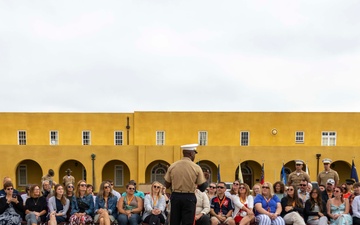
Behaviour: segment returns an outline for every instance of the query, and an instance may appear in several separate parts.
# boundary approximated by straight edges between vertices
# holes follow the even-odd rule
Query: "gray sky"
[[[117,1],[0,1],[0,111],[7,112],[122,112],[147,111],[360,111],[360,2],[356,0],[337,1],[331,0],[301,1],[242,1],[183,1],[147,0]]]

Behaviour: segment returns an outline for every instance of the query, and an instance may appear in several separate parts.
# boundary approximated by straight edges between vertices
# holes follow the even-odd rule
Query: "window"
[[[165,132],[163,131],[157,131],[156,134],[156,145],[165,145]]]
[[[198,136],[199,145],[203,146],[207,145],[207,131],[199,131]]]
[[[249,146],[249,132],[245,131],[241,131],[240,136],[240,145],[243,146]]]
[[[161,183],[165,183],[164,177],[167,170],[167,167],[164,165],[160,163],[158,165],[154,166],[151,172],[151,182],[157,181]]]
[[[82,141],[83,145],[90,145],[91,143],[91,132],[89,131],[83,131],[82,137]]]
[[[334,131],[323,131],[322,134],[322,146],[336,146],[336,132]]]
[[[58,145],[58,131],[50,131],[50,145]]]
[[[21,145],[26,145],[26,131],[18,131],[18,144]]]
[[[123,170],[123,166],[121,165],[115,165],[114,170],[114,186],[117,187],[123,186],[123,176],[124,178]]]
[[[27,165],[21,164],[20,164],[18,168],[18,172],[17,170],[18,176],[18,186],[26,186],[27,184]]]
[[[117,145],[123,145],[123,132],[121,131],[115,131],[114,136],[114,144]]]
[[[296,131],[295,134],[295,143],[304,143],[304,132],[302,131]]]

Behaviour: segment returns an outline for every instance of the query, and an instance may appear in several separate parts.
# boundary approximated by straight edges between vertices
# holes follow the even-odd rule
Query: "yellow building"
[[[76,180],[86,179],[88,183],[94,183],[96,191],[101,181],[107,179],[114,180],[117,191],[124,191],[124,186],[130,179],[134,179],[140,184],[148,184],[155,180],[163,181],[163,176],[168,165],[182,157],[180,145],[199,142],[198,154],[195,160],[201,167],[210,171],[212,182],[217,180],[218,165],[220,165],[221,180],[232,182],[237,176],[240,163],[244,181],[251,186],[260,180],[262,164],[265,170],[265,180],[272,182],[279,180],[283,163],[288,174],[295,169],[293,159],[303,159],[308,166],[311,179],[315,181],[318,172],[323,170],[321,159],[330,157],[333,161],[332,168],[338,171],[341,183],[350,177],[351,162],[360,163],[358,156],[360,144],[360,113],[311,113],[289,112],[136,112],[132,113],[0,113],[0,153],[2,157],[0,168],[0,177],[9,176],[14,180],[15,186],[21,190],[29,183],[38,183],[51,167],[55,172],[55,182],[61,182],[67,168],[71,169]]]

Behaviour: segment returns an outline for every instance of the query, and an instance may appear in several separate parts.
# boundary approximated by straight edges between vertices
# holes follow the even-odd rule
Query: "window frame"
[[[304,144],[305,142],[305,132],[303,131],[295,131],[295,144]],[[299,139],[301,138],[302,140]],[[301,132],[301,136],[300,134]]]
[[[123,145],[123,131],[119,130],[115,130],[114,133],[114,145],[119,146],[119,145]],[[116,138],[120,136],[116,133],[121,133],[121,137],[120,139]],[[116,142],[120,141],[120,143],[118,143]]]
[[[26,130],[18,130],[17,135],[18,141],[18,145],[27,145],[27,134]],[[21,133],[23,133],[23,134],[21,137]]]
[[[25,164],[19,164],[17,172],[18,178],[18,186],[27,186],[28,182],[28,180],[27,165]],[[20,170],[23,169],[25,173],[25,183],[21,183],[21,174]],[[22,167],[24,168],[21,168]]]
[[[335,131],[322,131],[321,134],[321,146],[336,146],[337,138],[337,132]],[[332,142],[331,140],[332,138],[334,143],[332,145],[331,142]],[[327,133],[325,136],[324,133]],[[330,134],[335,134],[333,135]],[[325,142],[326,140],[326,144]]]
[[[199,146],[207,146],[208,144],[208,132],[204,130],[200,130],[202,131],[198,131],[198,140]],[[204,135],[202,135],[203,133]],[[205,136],[205,139],[204,137]]]
[[[250,132],[248,131],[240,131],[240,146],[249,146],[250,144]],[[246,145],[242,143],[243,141],[243,134],[244,134],[247,133],[247,144]]]
[[[59,132],[56,130],[50,130],[50,135],[49,133],[50,137],[50,145],[59,145]],[[56,135],[55,139],[55,143],[51,143],[53,142],[52,137],[52,135],[53,131]]]
[[[156,131],[156,145],[161,145],[159,146],[164,145],[165,145],[165,135],[166,135],[165,131],[161,130],[157,130],[159,131]],[[161,134],[162,132],[162,139],[159,139],[159,134]]]
[[[114,187],[123,187],[124,185],[124,166],[119,164],[118,165],[114,165]],[[120,172],[121,170],[121,179],[120,183],[119,185],[118,181],[116,177],[118,169]]]
[[[82,145],[91,145],[91,131],[89,130],[83,130],[82,133]],[[89,143],[85,143],[86,139],[85,141],[84,136],[85,133],[88,133],[88,139],[87,142]]]

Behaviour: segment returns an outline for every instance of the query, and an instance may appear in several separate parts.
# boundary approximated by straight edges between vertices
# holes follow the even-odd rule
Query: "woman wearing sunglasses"
[[[298,193],[296,188],[293,184],[288,187],[287,195],[281,199],[282,210],[281,215],[283,218],[286,224],[301,225],[305,225],[305,222],[303,218],[304,209],[303,207],[302,200],[298,198]]]
[[[77,186],[75,194],[72,198],[71,203],[72,210],[71,211],[71,216],[69,220],[69,224],[72,225],[77,225],[81,224],[90,223],[93,221],[92,218],[94,211],[94,203],[93,198],[91,195],[87,195],[86,191],[87,189],[87,184],[85,180],[80,180],[77,184]]]
[[[279,198],[275,195],[273,193],[273,188],[271,183],[269,182],[264,182],[261,186],[261,193],[256,196],[254,200],[255,207],[256,211],[255,212],[257,222],[258,220],[258,225],[285,225],[285,223],[283,219],[280,215],[280,214],[282,210],[281,204]]]
[[[310,193],[310,198],[306,201],[304,214],[306,223],[309,225],[327,225],[328,223],[326,204],[326,203],[322,201],[321,192],[319,188],[313,188]]]
[[[0,224],[3,225],[20,225],[22,220],[22,217],[24,213],[23,203],[21,197],[13,193],[14,188],[12,182],[9,181],[4,183],[4,190],[6,194],[4,197],[0,198]]]
[[[145,209],[142,219],[143,217],[143,222],[146,224],[151,224],[150,221],[155,221],[159,220],[161,224],[165,224],[166,217],[164,212],[166,207],[166,203],[165,198],[161,193],[160,189],[161,185],[158,181],[154,181],[151,186],[151,190],[150,193],[145,196],[144,203],[144,209]]]
[[[234,219],[236,224],[244,225],[248,225],[255,219],[253,211],[254,203],[253,197],[250,194],[250,189],[248,185],[244,183],[240,183],[237,179],[233,184],[233,187],[237,186],[238,187],[234,189],[233,188],[231,192],[236,189],[238,189],[237,194],[233,193],[231,198],[235,207],[233,214]]]
[[[327,205],[327,211],[328,215],[330,218],[330,224],[333,225],[351,225],[352,223],[352,218],[349,213],[350,206],[349,205],[349,200],[343,198],[343,193],[341,187],[342,186],[338,186],[334,188],[334,197],[328,200]]]
[[[98,194],[96,197],[94,210],[95,212],[94,222],[99,224],[102,225],[109,225],[113,222],[114,222],[116,217],[117,211],[116,207],[117,203],[117,197],[110,192],[112,191],[110,182],[105,181],[101,183]]]
[[[209,199],[210,202],[212,198],[215,197],[216,197],[216,183],[212,182],[211,182],[209,186],[208,192],[206,193]]]
[[[135,191],[135,185],[131,183],[130,183],[126,185],[126,196],[122,196],[119,200],[117,204],[118,214],[117,220],[120,225],[137,225],[141,222],[141,218],[140,215],[143,209],[143,202],[141,198],[137,196],[134,195]]]

